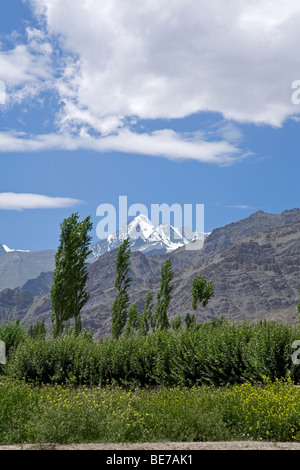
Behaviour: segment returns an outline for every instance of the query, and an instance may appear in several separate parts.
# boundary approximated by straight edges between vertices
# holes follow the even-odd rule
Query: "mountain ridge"
[[[222,315],[233,320],[242,320],[257,321],[264,318],[280,319],[286,321],[298,321],[297,305],[300,282],[299,270],[300,262],[300,209],[285,211],[274,218],[259,211],[248,218],[216,229],[205,239],[203,249],[189,252],[185,247],[173,251],[169,254],[145,256],[141,251],[132,252],[130,276],[132,280],[130,295],[131,303],[137,303],[140,312],[142,311],[147,293],[151,291],[155,297],[159,287],[161,266],[170,255],[175,275],[173,282],[174,287],[170,307],[170,318],[179,315],[183,316],[188,312],[193,313],[190,294],[193,278],[200,274],[215,282],[215,296],[209,303],[207,307],[196,312],[197,321],[204,321],[218,318]],[[88,267],[89,277],[87,289],[90,293],[90,299],[82,312],[82,324],[95,330],[95,338],[110,335],[111,327],[111,308],[115,295],[114,289],[116,249],[103,255]],[[29,325],[46,318],[50,328],[51,301],[48,292],[32,297],[32,303],[28,306],[29,298],[25,297],[26,313],[20,307],[22,322]],[[10,298],[10,303],[4,310],[0,300],[0,320],[16,314],[12,293],[6,292],[6,299]],[[20,305],[21,293],[17,292],[16,299]]]
[[[107,252],[113,251],[119,247],[126,236],[129,236],[131,250],[144,252],[147,256],[153,253],[170,253],[180,247],[185,246],[189,243],[189,238],[183,236],[180,230],[173,227],[167,224],[154,225],[146,216],[142,215],[136,217],[125,226],[116,234],[109,235],[106,239],[102,240],[91,245],[92,254],[87,259],[88,263],[93,263],[101,256]],[[38,278],[42,273],[53,272],[55,268],[55,256],[56,250],[43,250],[35,251],[10,249],[4,244],[0,246],[0,292],[7,288],[13,289],[22,287],[27,282],[31,281],[32,286],[34,280]],[[194,239],[202,242],[208,234],[202,234],[194,232],[190,229],[184,229],[188,232],[190,239]],[[48,281],[41,288],[41,293],[45,291]],[[35,286],[34,289],[38,289],[38,280],[34,282]],[[176,236],[176,241],[172,240]]]
[[[176,228],[169,224],[163,223],[155,225],[145,215],[141,214],[123,226],[120,230],[113,234],[109,235],[104,239],[96,243],[91,246],[92,254],[89,259],[94,261],[102,255],[119,247],[125,238],[129,238],[131,251],[140,251],[147,255],[169,253],[181,247],[185,246],[193,240],[203,240],[210,234],[196,232],[189,228],[180,229]]]
[[[54,271],[55,267],[55,262],[54,258],[55,254],[55,250],[43,250],[34,252],[16,251],[5,252],[0,255],[0,292],[7,288],[14,289],[20,287],[30,279],[33,279],[39,276],[43,271]]]

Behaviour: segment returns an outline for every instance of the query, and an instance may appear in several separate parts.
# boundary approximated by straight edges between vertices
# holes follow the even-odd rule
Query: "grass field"
[[[209,387],[205,386],[186,388],[175,387],[171,388],[159,387],[153,390],[145,389],[126,390],[119,387],[68,387],[59,385],[33,386],[22,381],[3,378],[0,387],[0,444],[47,443],[51,442],[60,443],[108,442],[112,443],[129,442],[161,442],[168,441],[179,442],[243,440],[285,441],[300,442],[300,390],[289,380],[276,380],[271,383],[267,378],[264,384],[256,385],[246,383],[238,386],[220,387]]]
[[[299,386],[300,366],[292,361],[293,342],[300,338],[299,326],[264,322],[256,324],[222,322],[203,324],[191,329],[157,331],[146,336],[135,335],[114,340],[110,338],[95,342],[90,334],[66,335],[58,339],[32,338],[18,322],[0,326],[0,339],[7,345],[7,364],[0,369],[0,445],[46,443],[68,444],[77,443],[98,443],[238,441],[300,442],[300,391]]]

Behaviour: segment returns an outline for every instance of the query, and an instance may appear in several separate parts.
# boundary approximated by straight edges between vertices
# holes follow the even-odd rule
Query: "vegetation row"
[[[68,384],[94,386],[117,385],[128,387],[163,386],[221,385],[262,382],[265,376],[272,380],[289,377],[294,383],[298,383],[300,378],[300,369],[296,346],[300,336],[300,327],[273,322],[261,322],[257,324],[231,322],[222,320],[197,325],[183,326],[176,329],[160,330],[145,335],[137,332],[125,335],[118,339],[110,338],[94,341],[92,336],[87,330],[78,335],[71,331],[55,338],[45,339],[43,331],[29,332],[18,322],[10,323],[0,326],[0,338],[7,346],[7,363],[1,366],[4,375],[34,383],[53,384]]]

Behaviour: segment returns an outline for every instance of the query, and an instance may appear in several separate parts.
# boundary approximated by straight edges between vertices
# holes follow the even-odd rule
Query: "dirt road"
[[[224,441],[220,442],[191,442],[193,443],[183,442],[149,443],[117,444],[78,444],[64,445],[52,444],[32,445],[28,444],[24,445],[0,446],[0,450],[99,450],[181,450],[262,450],[300,450],[300,443],[284,442],[276,442],[238,441]]]

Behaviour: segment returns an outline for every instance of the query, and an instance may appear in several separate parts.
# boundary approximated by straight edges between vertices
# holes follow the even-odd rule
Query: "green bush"
[[[176,386],[211,385],[222,386],[226,384],[240,384],[246,381],[261,382],[265,375],[271,379],[291,377],[295,382],[299,382],[300,366],[292,363],[292,344],[295,339],[300,339],[299,327],[272,322],[256,324],[223,321],[203,324],[191,327],[158,331],[146,335],[136,334],[122,337],[118,340],[110,338],[94,342],[91,336],[83,334],[78,336],[67,334],[59,338],[46,340],[42,339],[24,338],[10,356],[6,369],[8,376],[33,382],[84,385],[119,385],[128,387],[145,386]]]
[[[286,325],[275,322],[263,322],[253,328],[253,336],[247,346],[245,353],[247,356],[247,367],[249,376],[252,380],[261,381],[263,376],[267,376],[273,381],[276,379],[291,377],[298,383],[300,370],[298,366],[293,364],[291,358],[294,351],[292,345],[294,340],[300,339],[300,333],[299,328],[291,325]]]
[[[39,339],[28,339],[19,346],[12,358],[8,363],[7,368],[8,375],[31,382],[45,383],[72,383],[77,384],[89,382],[91,376],[93,371],[93,352],[95,345],[92,341],[84,336],[66,335],[59,338],[47,340]]]
[[[19,320],[13,322],[9,322],[5,324],[0,325],[0,340],[4,342],[6,347],[6,354],[7,358],[10,358],[13,352],[21,343],[25,341],[28,336],[27,332],[24,326],[20,324]]]

